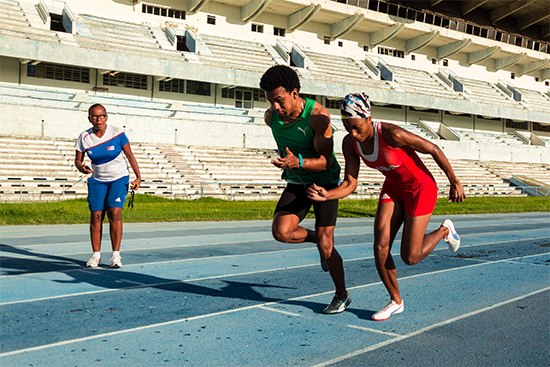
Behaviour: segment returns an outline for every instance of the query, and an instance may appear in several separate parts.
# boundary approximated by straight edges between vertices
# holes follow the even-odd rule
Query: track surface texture
[[[377,274],[373,258],[373,218],[338,219],[334,243],[344,260],[346,283],[353,302],[344,313],[325,316],[321,311],[331,301],[334,290],[330,276],[321,270],[318,252],[313,244],[281,244],[272,239],[270,221],[125,224],[121,253],[124,266],[121,270],[108,267],[111,250],[108,236],[103,238],[102,267],[93,270],[84,267],[91,253],[87,225],[25,226],[0,226],[0,366],[231,366],[550,366],[550,217],[548,213],[473,215],[450,216],[463,241],[458,253],[451,253],[443,241],[420,265],[406,266],[399,257],[399,233],[393,249],[405,311],[382,322],[373,322],[370,317],[390,300]],[[433,216],[428,231],[435,230],[445,217]],[[312,229],[313,222],[306,219],[304,226]]]

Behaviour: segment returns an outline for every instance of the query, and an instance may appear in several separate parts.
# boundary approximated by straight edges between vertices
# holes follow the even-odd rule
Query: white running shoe
[[[86,266],[88,268],[96,268],[99,266],[100,262],[100,258],[98,258],[93,256],[87,261]]]
[[[113,255],[111,258],[111,268],[122,268],[121,257],[122,256],[117,255]]]
[[[449,229],[449,233],[446,238],[444,238],[445,241],[448,245],[450,251],[455,252],[459,249],[461,240],[454,227],[453,222],[449,219],[445,219],[441,226],[443,226]]]
[[[383,308],[379,311],[372,315],[372,320],[377,321],[382,321],[386,320],[391,316],[394,314],[400,313],[404,311],[404,301],[402,300],[401,304],[397,304],[394,300],[392,300]]]

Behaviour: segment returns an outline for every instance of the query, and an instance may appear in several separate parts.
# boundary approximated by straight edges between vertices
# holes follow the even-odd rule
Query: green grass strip
[[[210,198],[191,200],[167,199],[150,195],[136,195],[133,209],[124,208],[123,213],[123,223],[140,222],[208,221],[257,220],[268,220],[272,218],[276,203],[272,201],[228,201]],[[0,204],[0,225],[61,224],[70,224],[89,223],[89,213],[86,199],[76,199],[57,202],[7,203]],[[496,197],[479,197],[467,198],[464,203],[446,203],[446,199],[439,199],[434,212],[435,215],[461,214],[540,212],[550,212],[550,197]],[[368,200],[341,200],[339,206],[339,217],[374,217],[378,200],[370,199]],[[307,217],[313,217],[312,210]]]

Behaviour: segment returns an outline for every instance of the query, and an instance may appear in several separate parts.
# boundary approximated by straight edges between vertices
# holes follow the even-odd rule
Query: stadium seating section
[[[263,43],[217,36],[201,33],[194,34],[199,48],[196,53],[179,51],[168,41],[164,32],[161,28],[148,25],[103,18],[94,15],[78,14],[75,21],[78,32],[71,34],[48,30],[40,20],[36,8],[30,4],[22,3],[12,0],[1,0],[0,5],[0,34],[46,42],[59,42],[79,47],[121,54],[129,54],[177,62],[196,62],[221,68],[240,69],[255,72],[262,72],[279,62],[275,46]],[[335,81],[375,88],[399,90],[408,92],[453,98],[523,109],[527,107],[550,112],[550,96],[539,91],[522,89],[509,85],[522,99],[517,101],[493,83],[450,75],[463,86],[462,91],[457,91],[444,82],[435,74],[395,65],[384,65],[394,75],[390,81],[380,80],[378,65],[370,65],[364,61],[354,59],[349,57],[301,50],[306,59],[306,68],[297,70],[302,76],[322,81]],[[71,103],[58,102],[67,105]]]
[[[144,181],[139,192],[174,198],[198,198],[202,196],[212,196],[227,199],[256,200],[263,199],[276,199],[286,184],[280,179],[280,171],[269,162],[279,155],[273,150],[226,148],[214,148],[163,144],[131,143],[132,149],[140,167]],[[58,200],[87,196],[85,177],[74,168],[74,141],[13,137],[4,136],[0,138],[0,201]],[[451,159],[453,168],[465,187],[467,194],[471,196],[496,195],[524,195],[521,190],[510,185],[511,176],[520,174],[550,185],[550,166],[541,164],[471,161]],[[351,198],[377,198],[384,178],[378,171],[363,167],[360,171],[358,188]],[[447,178],[430,156],[423,156],[423,160],[440,185],[440,197],[447,195]],[[342,165],[344,161],[342,154],[336,154]]]
[[[75,20],[78,31],[72,34],[48,30],[34,5],[12,0],[0,0],[0,35],[53,43],[60,43],[92,50],[166,60],[170,62],[191,62],[223,68],[260,72],[282,61],[280,51],[274,45],[206,34],[198,32],[193,33],[199,52],[178,51],[167,39],[165,30],[154,26],[104,18],[94,15],[78,14]],[[280,179],[280,171],[269,162],[278,153],[269,149],[221,148],[132,142],[132,148],[140,167],[144,181],[139,192],[169,197],[186,198],[212,196],[230,199],[276,199],[286,184]],[[550,95],[539,91],[462,77],[446,71],[435,73],[384,63],[384,68],[392,77],[381,79],[381,65],[375,60],[360,60],[342,55],[326,54],[303,49],[295,44],[307,67],[296,69],[302,77],[327,82],[342,82],[363,87],[400,91],[493,105],[550,112]],[[56,200],[86,196],[85,177],[74,168],[74,141],[14,136],[2,136],[0,140],[0,201]],[[36,106],[83,112],[93,103],[102,103],[111,114],[146,116],[204,121],[218,121],[255,124],[262,123],[262,114],[257,111],[209,104],[102,94],[77,90],[60,90],[49,87],[36,87],[0,82],[0,104]],[[550,186],[550,166],[543,164],[513,163],[485,161],[451,160],[452,166],[464,185],[468,195],[524,195],[522,191],[510,185],[511,176],[520,174]],[[460,141],[510,145],[525,145],[530,141],[511,134],[447,127]],[[364,168],[360,171],[359,186],[351,198],[377,198],[384,178],[378,171]],[[394,122],[411,132],[427,139],[438,139],[437,131],[425,127],[431,123],[415,124]],[[430,157],[422,157],[440,185],[440,195],[445,197],[446,176]],[[335,116],[332,121],[337,125],[339,117]],[[343,164],[343,155],[338,155],[339,161]]]

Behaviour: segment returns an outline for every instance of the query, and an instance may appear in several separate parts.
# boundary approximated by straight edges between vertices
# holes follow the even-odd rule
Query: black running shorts
[[[335,226],[338,212],[338,200],[330,200],[323,202],[317,202],[308,198],[307,195],[307,189],[304,185],[288,183],[279,200],[274,213],[283,212],[288,212],[299,217],[300,221],[302,221],[313,205],[315,217],[315,227],[326,227]],[[338,186],[338,184],[316,184],[319,186],[329,190]]]

